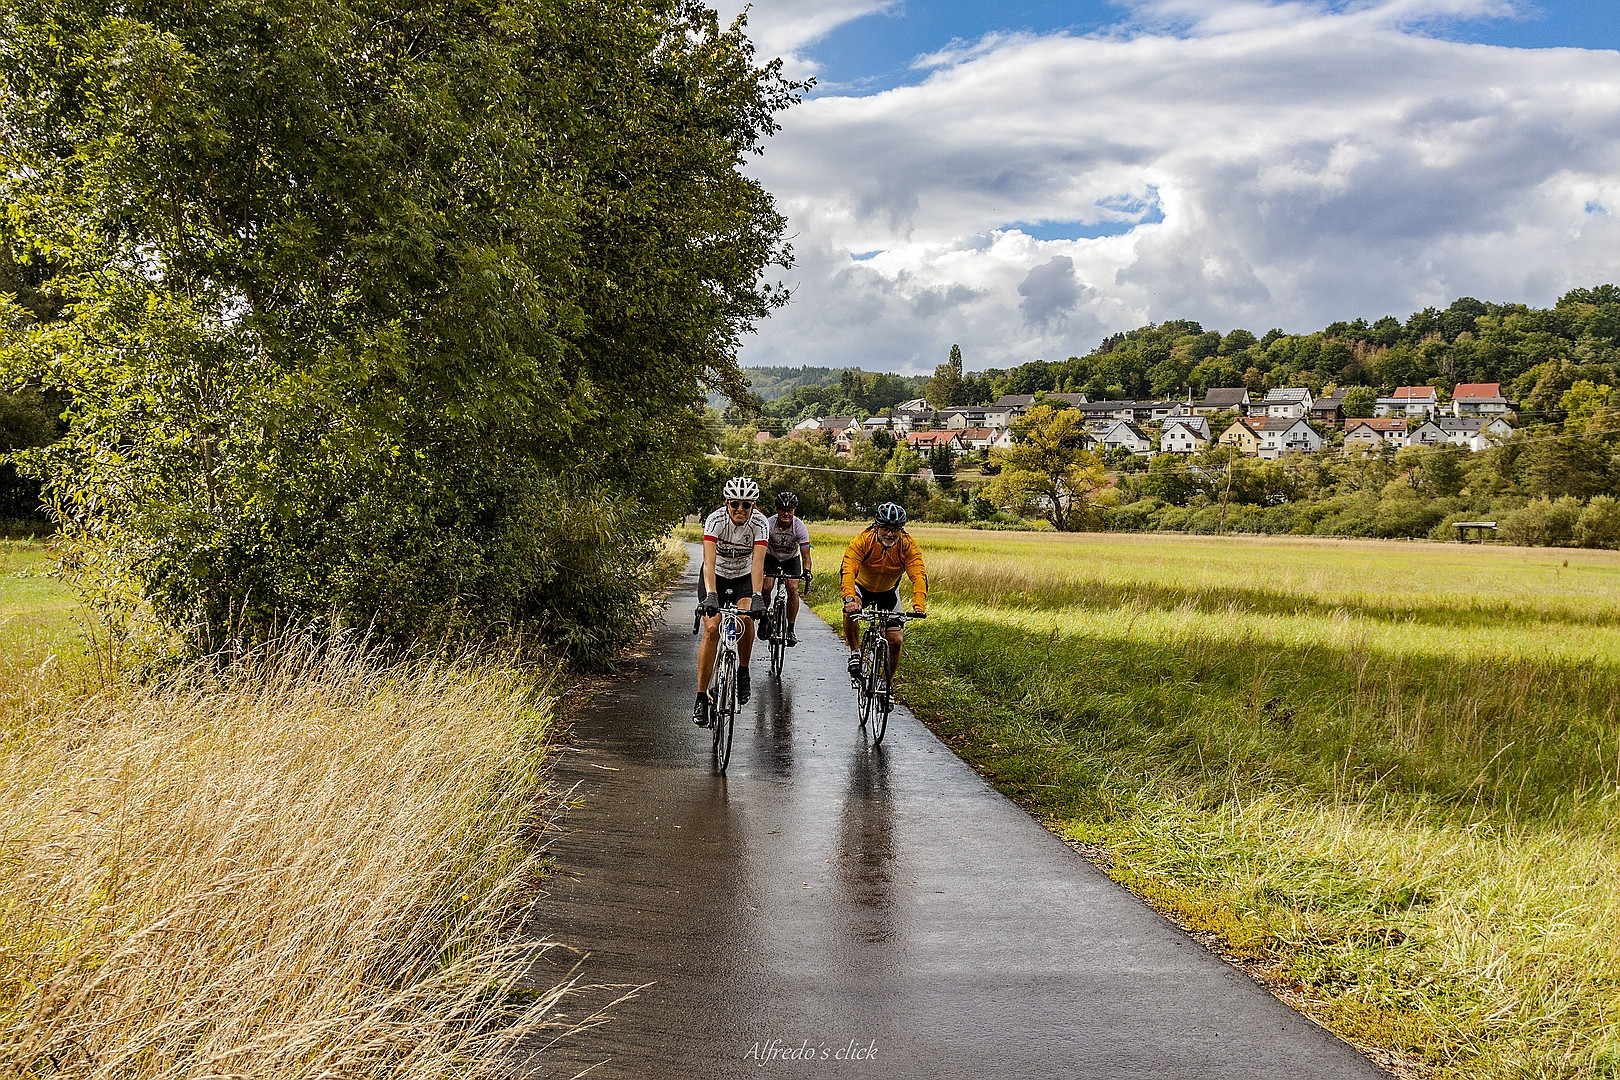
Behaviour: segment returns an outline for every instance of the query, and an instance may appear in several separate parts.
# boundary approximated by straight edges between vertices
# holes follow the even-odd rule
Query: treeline
[[[765,405],[764,415],[778,420],[850,412],[870,416],[911,397],[925,396],[936,406],[988,404],[1003,394],[1031,394],[1043,391],[1083,392],[1093,400],[1177,398],[1219,386],[1244,386],[1256,394],[1278,386],[1306,386],[1318,395],[1327,387],[1391,388],[1401,385],[1433,385],[1448,395],[1456,382],[1501,382],[1506,396],[1520,403],[1522,416],[1558,418],[1560,397],[1578,382],[1620,386],[1620,287],[1607,284],[1569,291],[1550,308],[1490,303],[1463,297],[1444,309],[1426,308],[1402,321],[1394,317],[1335,323],[1307,335],[1234,329],[1222,335],[1191,320],[1172,320],[1109,336],[1087,355],[1059,361],[1035,360],[1006,369],[968,370],[956,349],[929,379],[847,371],[820,387],[803,386]]]
[[[1334,451],[1267,462],[1243,458],[1222,447],[1192,458],[1157,455],[1144,471],[1122,475],[1108,498],[1091,510],[1090,527],[1114,531],[1174,531],[1212,534],[1221,532],[1455,540],[1457,521],[1496,521],[1498,539],[1521,545],[1620,548],[1620,400],[1562,428],[1535,424],[1500,446],[1473,454],[1460,447],[1411,447],[1391,453],[1344,455]]]

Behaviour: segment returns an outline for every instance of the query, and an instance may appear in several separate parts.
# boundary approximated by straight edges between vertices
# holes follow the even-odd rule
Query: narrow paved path
[[[647,987],[612,1010],[610,1021],[553,1045],[539,1057],[539,1076],[658,1077],[805,1075],[900,1077],[1385,1078],[1386,1074],[1255,985],[1107,878],[984,782],[906,711],[897,710],[881,750],[871,750],[857,724],[840,641],[807,609],[781,685],[773,687],[764,655],[755,662],[755,697],[739,716],[732,765],[723,779],[712,770],[708,733],[690,724],[696,639],[689,633],[694,574],[690,567],[645,655],[581,713],[575,745],[560,756],[556,778],[579,796],[553,846],[557,864],[536,927],[586,952],[589,981]],[[569,1005],[576,1017],[610,996],[605,992]],[[780,1056],[809,1047],[817,1060]],[[557,975],[542,963],[536,983]]]

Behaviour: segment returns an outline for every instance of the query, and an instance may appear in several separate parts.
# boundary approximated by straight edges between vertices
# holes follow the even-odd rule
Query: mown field
[[[999,786],[1156,906],[1206,933],[1287,998],[1354,1042],[1398,1055],[1412,1070],[1450,1077],[1612,1077],[1620,1074],[1620,554],[1600,552],[1364,542],[1072,534],[1061,536],[915,529],[930,568],[930,620],[908,631],[902,695],[949,743]],[[831,571],[851,528],[813,529],[821,569]],[[818,612],[836,615],[835,589],[818,589]]]
[[[542,832],[550,809],[542,768],[556,700],[557,672],[505,657],[433,656],[385,662],[350,640],[287,638],[260,663],[198,664],[139,680],[115,677],[85,653],[73,594],[46,575],[51,553],[39,544],[0,547],[0,855],[0,1074],[117,1080],[187,1076],[423,1078],[507,1075],[506,1054],[526,1035],[562,1024],[556,1005],[568,987],[528,989],[518,984],[535,947],[517,936],[543,868]]]

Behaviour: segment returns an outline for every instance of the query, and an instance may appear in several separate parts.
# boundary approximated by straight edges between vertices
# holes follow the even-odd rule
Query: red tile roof
[[[1396,388],[1392,396],[1396,399],[1419,399],[1426,400],[1438,398],[1435,388],[1428,386],[1401,386]]]
[[[1453,395],[1453,399],[1501,398],[1501,383],[1460,384],[1456,385]]]
[[[1407,430],[1407,420],[1403,418],[1351,418],[1344,421],[1346,432],[1359,425],[1364,425],[1380,433],[1387,433],[1393,431],[1399,431],[1403,432]]]

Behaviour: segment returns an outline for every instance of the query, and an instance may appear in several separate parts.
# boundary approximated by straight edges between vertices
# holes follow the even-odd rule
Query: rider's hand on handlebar
[[[705,617],[713,617],[719,614],[719,608],[718,597],[711,595],[706,597],[702,602],[701,607],[702,612]]]
[[[844,601],[843,609],[846,614],[856,614],[860,612],[861,606],[859,599],[851,597],[846,597]]]

